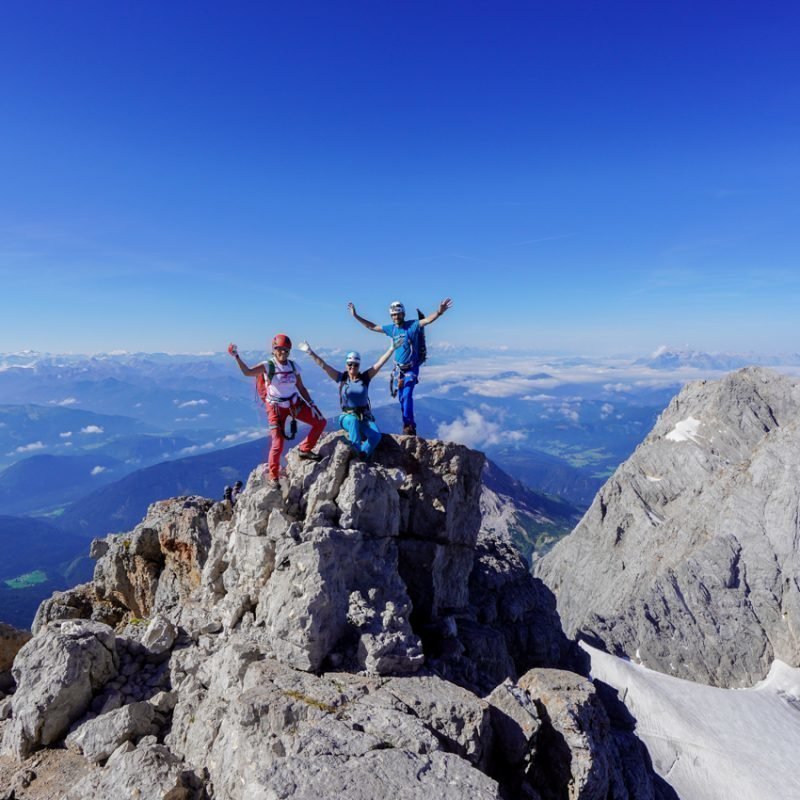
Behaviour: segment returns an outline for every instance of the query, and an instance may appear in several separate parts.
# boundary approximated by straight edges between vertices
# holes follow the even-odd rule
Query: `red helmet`
[[[292,349],[292,344],[291,340],[286,334],[277,334],[272,341],[272,349],[281,348]]]

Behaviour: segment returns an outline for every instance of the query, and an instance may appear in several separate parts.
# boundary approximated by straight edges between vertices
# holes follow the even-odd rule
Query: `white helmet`
[[[361,361],[361,357],[359,353],[355,351],[350,351],[352,352],[347,353],[345,361],[346,361],[346,365],[355,364],[360,365]]]
[[[402,302],[398,301],[395,301],[390,304],[389,310],[391,314],[389,315],[399,313],[405,315],[405,308]]]

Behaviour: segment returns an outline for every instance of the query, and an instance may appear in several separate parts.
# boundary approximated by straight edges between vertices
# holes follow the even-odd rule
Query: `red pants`
[[[276,480],[279,476],[280,460],[285,440],[283,433],[286,420],[291,414],[291,408],[284,408],[268,402],[267,406],[271,444],[268,460],[269,477]],[[326,425],[326,420],[317,418],[313,413],[310,407],[301,401],[294,406],[295,415],[297,419],[311,426],[311,429],[304,441],[299,446],[300,450],[307,452],[314,448]]]

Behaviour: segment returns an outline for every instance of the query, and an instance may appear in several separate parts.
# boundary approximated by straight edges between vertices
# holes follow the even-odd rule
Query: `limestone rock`
[[[335,529],[315,529],[313,536],[301,543],[287,542],[276,553],[277,566],[266,591],[262,591],[255,618],[257,623],[263,623],[272,652],[281,660],[300,669],[317,670],[339,641],[348,634],[359,640],[358,656],[364,668],[373,671],[414,671],[422,662],[420,643],[410,626],[410,601],[397,572],[397,550],[394,540],[386,538],[370,538],[359,531]],[[370,614],[358,614],[358,602],[351,596],[356,592],[369,599]]]
[[[205,791],[216,800],[295,798],[499,798],[540,800],[531,778],[546,722],[540,701],[511,683],[489,703],[479,697],[534,667],[560,664],[566,648],[551,595],[503,538],[480,529],[481,455],[456,444],[385,436],[372,463],[358,462],[339,433],[320,440],[321,462],[301,461],[291,452],[280,490],[265,481],[261,467],[252,473],[236,505],[181,497],[154,504],[134,531],[94,541],[91,551],[97,560],[96,581],[42,605],[35,639],[27,645],[41,655],[37,674],[55,677],[64,672],[55,635],[93,622],[47,622],[65,616],[113,619],[118,635],[103,629],[113,651],[112,668],[90,680],[91,665],[80,668],[88,686],[61,716],[63,725],[46,739],[54,743],[79,719],[67,743],[106,768],[95,767],[66,797],[125,796],[188,798]],[[43,694],[31,678],[15,695],[5,741],[16,756],[44,741],[30,718]],[[609,800],[634,800],[616,789],[618,764],[609,760]],[[84,657],[100,638],[100,627],[87,629]],[[577,758],[576,754],[543,748],[551,757]],[[599,725],[589,713],[577,712],[580,723]],[[588,760],[601,764],[602,747]],[[595,785],[588,777],[582,785],[590,793]]]
[[[491,720],[503,762],[513,766],[524,764],[533,753],[536,736],[541,726],[541,722],[535,703],[527,693],[511,681],[507,679],[492,692],[487,699],[491,709]]]
[[[50,622],[60,621],[72,619],[90,619],[114,627],[120,622],[124,613],[123,609],[109,601],[98,597],[94,582],[77,586],[63,592],[56,592],[39,606],[32,625],[32,631],[35,636]]]
[[[614,795],[611,791],[614,770],[609,721],[591,682],[571,672],[549,669],[535,669],[521,677],[517,685],[537,704],[543,723],[541,747],[537,750],[532,770],[532,781],[545,798],[556,786],[566,786],[568,800],[604,800]]]
[[[63,800],[85,800],[89,798],[163,798],[167,800],[200,800],[205,796],[199,778],[186,768],[179,758],[162,745],[154,744],[142,745],[133,749],[125,746],[107,767],[90,773],[66,793]]]
[[[69,621],[52,624],[24,646],[17,656],[13,670],[18,687],[13,699],[13,719],[4,734],[3,751],[22,759],[36,748],[54,743],[66,733],[71,723],[85,712],[94,693],[117,674],[118,661],[113,631],[103,624],[89,621]]]
[[[648,666],[683,678],[729,687],[750,685],[763,677],[775,657],[795,666],[800,665],[800,587],[792,577],[800,572],[800,518],[796,513],[800,500],[800,387],[796,380],[761,368],[747,368],[716,382],[699,381],[686,386],[662,414],[649,436],[607,482],[577,528],[540,562],[537,573],[555,593],[566,632],[602,644],[610,651],[639,659]]]
[[[82,753],[89,761],[96,762],[104,761],[122,744],[152,733],[155,719],[155,707],[147,702],[137,702],[123,707],[84,722],[66,737],[66,746]]]
[[[399,678],[385,683],[374,679],[338,673],[320,677],[292,669],[272,660],[252,660],[243,652],[236,658],[220,650],[181,685],[167,744],[190,765],[208,767],[216,798],[301,797],[375,797],[383,795],[416,798],[427,792],[439,796],[499,797],[497,784],[470,763],[480,763],[490,743],[487,705],[463,690],[434,678]],[[453,783],[439,786],[440,778]]]
[[[171,649],[175,641],[177,635],[177,631],[175,627],[167,618],[158,613],[150,622],[145,632],[141,642],[142,646],[147,650],[149,655],[157,660],[166,655]]]

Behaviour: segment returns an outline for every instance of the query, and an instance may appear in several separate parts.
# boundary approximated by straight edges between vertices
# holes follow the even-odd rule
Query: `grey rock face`
[[[652,432],[606,484],[575,531],[540,562],[537,572],[558,597],[558,610],[568,636],[578,634],[602,643],[612,652],[623,653],[661,671],[697,681],[730,687],[749,685],[763,677],[774,657],[796,666],[800,663],[800,587],[794,578],[800,571],[800,516],[800,387],[795,380],[760,368],[747,368],[714,383],[700,382],[687,385],[662,414]]]
[[[385,793],[414,799],[432,791],[437,796],[455,797],[457,788],[468,796],[499,797],[496,783],[471,765],[482,762],[491,744],[487,704],[462,689],[435,678],[398,678],[387,682],[341,673],[319,677],[289,668],[271,660],[254,660],[254,654],[225,648],[184,676],[167,745],[191,765],[207,765],[217,798],[286,797],[377,797]],[[444,776],[452,786],[437,786]]]
[[[105,760],[123,743],[157,732],[154,706],[145,702],[138,702],[123,707],[87,721],[82,724],[66,737],[66,747],[79,751],[90,761],[97,763]]]
[[[536,669],[525,674],[517,684],[536,704],[543,719],[543,733],[531,769],[533,783],[546,796],[557,786],[566,786],[569,800],[605,800],[609,795],[624,796],[619,791],[611,792],[614,773],[614,756],[611,744],[609,721],[591,682],[571,672],[549,669]],[[566,751],[570,754],[568,759],[559,756]]]
[[[90,798],[162,798],[172,800],[199,800],[206,795],[197,776],[187,770],[182,762],[163,745],[142,742],[139,747],[134,748],[128,743],[115,753],[106,768],[90,773],[66,793],[63,800],[86,800]]]
[[[50,705],[37,703],[31,670],[12,702],[12,719],[1,724],[15,755],[44,741],[37,728],[62,720],[46,739],[56,743],[79,720],[65,742],[98,766],[65,794],[69,798],[102,796],[192,798],[206,792],[217,800],[265,798],[497,798],[503,795],[538,800],[532,779],[541,732],[548,724],[538,700],[511,682],[488,702],[478,696],[540,664],[558,663],[565,649],[552,597],[503,538],[479,527],[482,455],[448,443],[385,436],[374,463],[357,462],[339,435],[320,441],[321,463],[304,462],[289,454],[287,475],[280,489],[265,482],[261,468],[254,472],[235,506],[188,497],[155,503],[133,532],[94,541],[92,551],[97,560],[95,581],[42,605],[35,639],[38,674],[56,677],[61,671],[53,636],[87,625],[84,656],[103,633],[114,649],[112,668],[91,678],[67,711],[51,718]],[[557,752],[567,763],[578,758],[588,776],[606,753],[600,745],[584,755]],[[48,621],[66,617],[114,619],[119,636],[95,622]],[[630,795],[609,790],[610,800],[633,800]],[[34,707],[49,709],[31,722]]]
[[[117,674],[118,661],[113,631],[103,624],[89,621],[69,621],[53,624],[25,645],[17,657],[13,671],[18,686],[12,702],[13,719],[4,732],[3,752],[22,759],[36,748],[54,743],[65,734],[70,724],[86,711],[94,693]]]

